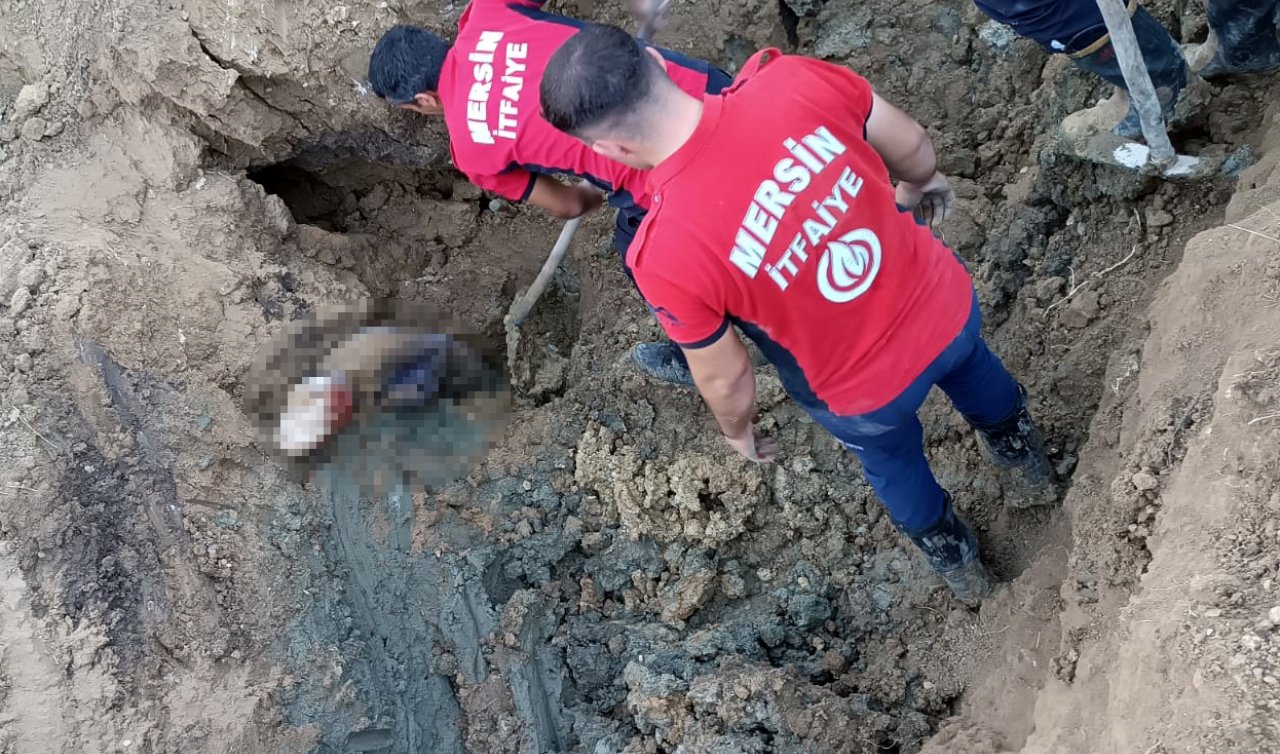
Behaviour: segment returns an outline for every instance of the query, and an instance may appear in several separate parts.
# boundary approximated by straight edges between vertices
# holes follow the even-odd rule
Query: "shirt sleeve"
[[[823,61],[805,59],[811,63],[815,73],[833,89],[840,103],[845,106],[860,126],[864,128],[871,112],[874,100],[873,88],[867,80],[843,66]]]
[[[663,276],[639,270],[635,272],[636,284],[649,307],[654,313],[659,323],[670,339],[685,349],[694,349],[709,346],[721,338],[729,327],[729,320],[725,311],[714,302],[715,297],[710,285],[702,291],[684,281],[677,282]]]
[[[819,108],[829,112],[836,109],[852,119],[859,130],[864,130],[872,109],[874,98],[873,88],[867,80],[844,66],[799,55],[786,55],[768,64],[789,68],[788,75],[822,83],[820,89],[805,87],[805,91],[820,91],[824,89],[830,93],[830,97],[823,97]]]
[[[527,201],[537,176],[522,168],[514,167],[494,175],[472,174],[467,172],[467,177],[477,186],[512,201],[522,202]]]

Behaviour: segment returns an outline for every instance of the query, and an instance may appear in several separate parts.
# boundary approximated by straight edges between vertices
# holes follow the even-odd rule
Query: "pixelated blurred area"
[[[322,308],[289,324],[259,352],[248,380],[244,407],[256,422],[264,442],[300,476],[308,476],[322,466],[338,466],[371,495],[408,482],[438,487],[463,475],[490,449],[510,417],[510,392],[501,357],[488,348],[481,337],[462,328],[441,313],[419,303],[382,299],[365,300]]]

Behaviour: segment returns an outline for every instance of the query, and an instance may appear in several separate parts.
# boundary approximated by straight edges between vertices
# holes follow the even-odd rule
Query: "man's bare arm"
[[[866,127],[868,141],[881,157],[893,178],[912,183],[924,183],[937,171],[936,155],[931,139],[925,129],[915,120],[877,95],[873,95],[873,105]]]
[[[936,153],[931,139],[923,127],[915,120],[877,95],[873,95],[873,107],[866,124],[868,141],[881,157],[893,178],[898,180],[897,201],[902,206],[915,211],[917,215],[931,226],[935,226],[948,216],[954,207],[955,197],[945,176],[938,171]]]
[[[750,460],[757,462],[771,460],[777,453],[776,443],[761,436],[754,427],[755,381],[752,361],[735,331],[730,327],[720,339],[705,347],[684,350],[697,388],[715,417],[721,431],[731,446]]]
[[[537,175],[534,186],[528,198],[528,202],[561,219],[571,219],[582,215],[600,206],[603,201],[603,195],[595,189],[579,184],[567,185],[547,175]]]

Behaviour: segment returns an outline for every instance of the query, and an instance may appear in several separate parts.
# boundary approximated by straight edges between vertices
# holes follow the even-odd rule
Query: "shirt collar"
[[[668,158],[648,172],[647,187],[651,193],[655,193],[695,159],[711,141],[722,114],[724,101],[724,97],[707,95],[703,101],[703,111],[698,124],[688,140]]]

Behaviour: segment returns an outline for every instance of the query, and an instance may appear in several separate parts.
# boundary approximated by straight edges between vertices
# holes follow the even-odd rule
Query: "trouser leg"
[[[1277,25],[1280,21],[1280,0],[1207,0],[1206,9],[1207,21],[1217,38],[1218,48],[1214,57],[1202,71],[1202,75],[1210,77],[1234,73],[1244,73],[1262,71],[1280,66],[1280,43],[1277,39]]]
[[[1013,471],[1020,486],[1006,501],[1014,507],[1026,507],[1054,502],[1044,495],[1030,494],[1034,489],[1043,487],[1050,481],[1050,471],[1043,438],[1029,411],[1026,393],[977,332],[980,322],[971,321],[965,332],[972,341],[966,352],[936,383],[946,394],[956,408],[977,432],[984,455],[999,468]]]
[[[632,357],[645,372],[659,379],[684,385],[692,384],[687,359],[682,349],[668,338],[660,342],[641,344],[632,352]],[[618,210],[613,242],[624,271],[634,287],[639,291],[633,274],[627,262],[627,251],[644,216],[644,211],[636,207],[629,207]]]
[[[1162,25],[1144,9],[1140,8],[1132,15],[1132,23],[1146,67],[1161,103],[1166,118],[1171,117],[1178,97],[1187,81],[1187,66],[1179,45]],[[1095,74],[1123,90],[1128,91],[1112,42],[1109,41],[1098,50],[1088,55],[1072,58],[1078,66]],[[1119,135],[1131,138],[1141,135],[1140,123],[1136,111],[1131,106],[1127,115],[1113,130]]]

